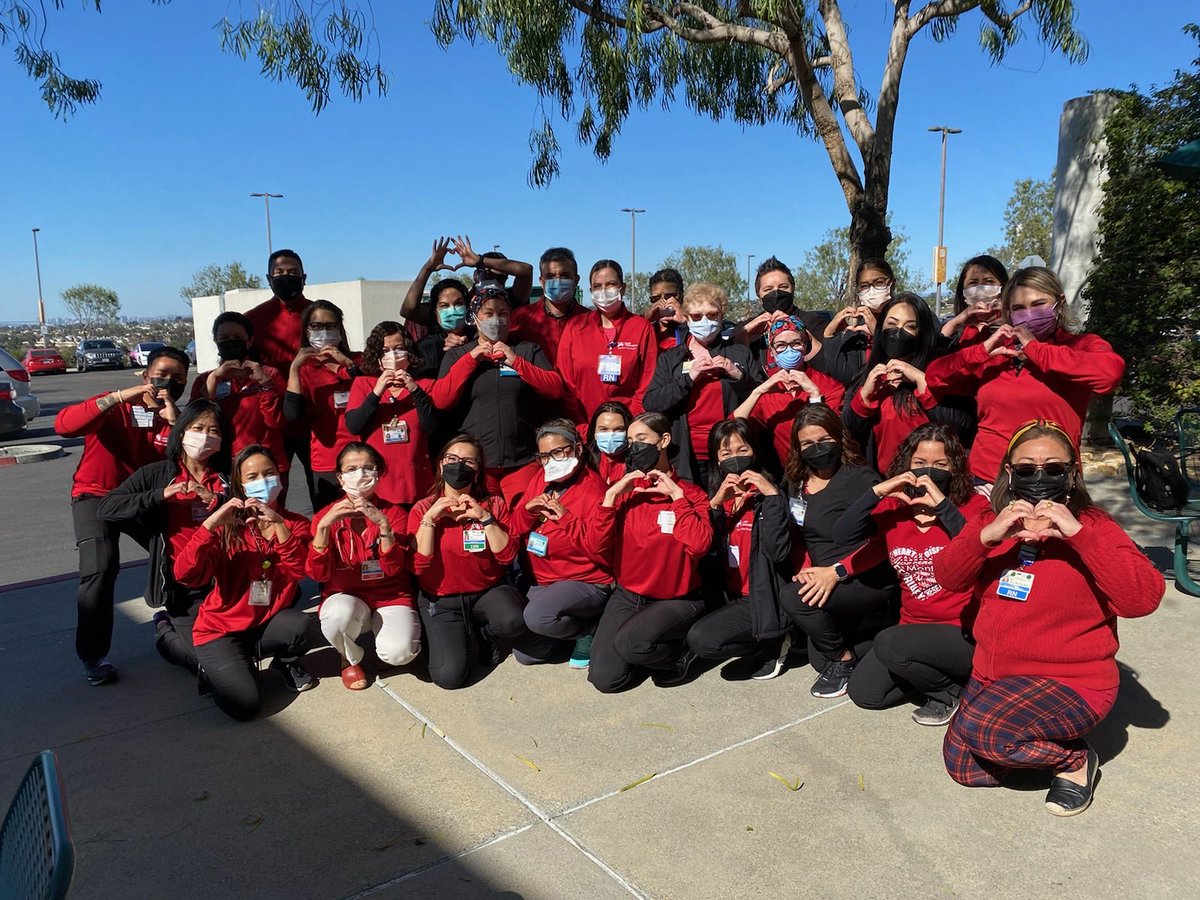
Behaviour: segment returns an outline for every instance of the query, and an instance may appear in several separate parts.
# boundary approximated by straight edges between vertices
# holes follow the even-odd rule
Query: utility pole
[[[631,214],[631,246],[630,277],[629,282],[631,290],[630,305],[631,309],[636,308],[636,214],[645,213],[646,209],[636,208],[624,208],[620,211]]]
[[[747,254],[747,303],[750,304],[753,302],[753,296],[751,272],[751,261],[755,258],[755,254]]]
[[[934,275],[936,286],[936,295],[935,316],[941,318],[943,284],[946,279],[947,255],[944,243],[944,215],[948,134],[961,134],[961,129],[942,126],[928,127],[928,132],[941,132],[941,165],[938,234],[938,240],[934,255]]]
[[[250,194],[251,197],[263,197],[265,206],[266,229],[268,248],[268,257],[273,251],[271,231],[270,206],[270,199],[274,198],[278,199],[283,197],[284,195],[278,193],[262,192],[255,192]]]
[[[40,272],[40,262],[37,236],[40,228],[33,226],[32,230],[38,294],[38,317],[43,347],[49,346],[48,341],[48,334],[43,299],[42,282]]]

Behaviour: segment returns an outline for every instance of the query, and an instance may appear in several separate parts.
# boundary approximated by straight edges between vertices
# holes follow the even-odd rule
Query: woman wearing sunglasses
[[[1157,608],[1166,589],[1163,577],[1117,523],[1092,502],[1083,483],[1072,435],[1055,422],[1036,420],[1020,426],[1009,440],[996,477],[989,511],[971,521],[934,560],[934,575],[947,590],[973,590],[981,605],[974,626],[976,646],[971,677],[944,742],[945,763],[953,780],[968,786],[999,786],[1013,769],[1046,769],[1055,775],[1044,803],[1052,815],[1069,816],[1083,812],[1091,803],[1100,758],[1083,739],[1111,710],[1118,691],[1117,618],[1146,616]]]

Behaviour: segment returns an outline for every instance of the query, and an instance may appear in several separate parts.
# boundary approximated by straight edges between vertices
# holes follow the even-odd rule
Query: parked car
[[[187,345],[186,350],[191,365],[197,365],[196,344],[195,340],[191,340]]]
[[[7,435],[22,431],[25,427],[26,422],[23,410],[14,402],[14,390],[12,380],[4,373],[0,373],[0,435]]]
[[[144,367],[149,364],[149,356],[156,350],[167,345],[163,342],[151,341],[144,341],[136,344],[130,354],[130,360],[134,365]]]
[[[23,410],[26,423],[37,417],[40,412],[40,404],[36,395],[31,392],[30,377],[27,371],[17,359],[7,352],[0,348],[0,367],[10,380],[12,397],[18,406]]]
[[[21,362],[30,375],[41,374],[66,374],[67,366],[65,360],[56,348],[29,348]]]
[[[76,352],[76,363],[77,371],[81,373],[98,368],[126,368],[126,358],[124,353],[113,341],[106,339],[87,339],[79,342]]]

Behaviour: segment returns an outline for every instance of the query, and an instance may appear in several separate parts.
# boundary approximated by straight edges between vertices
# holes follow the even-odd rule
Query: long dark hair
[[[840,462],[842,466],[853,466],[866,467],[867,463],[856,440],[844,427],[840,416],[824,404],[810,404],[803,408],[796,416],[792,424],[788,456],[785,468],[786,481],[794,489],[799,489],[813,471],[803,459],[798,446],[798,432],[807,426],[819,426],[840,444],[842,449]]]
[[[258,444],[252,444],[241,449],[233,460],[230,471],[230,482],[231,496],[235,496],[241,499],[247,499],[242,482],[241,469],[246,460],[255,455],[265,455],[278,470],[278,462],[271,451],[265,446]]]
[[[890,264],[884,258],[870,257],[860,261],[855,271],[853,288],[857,293],[857,286],[863,272],[868,269],[873,269],[884,273],[894,286],[896,280],[894,272]]]
[[[204,414],[212,414],[221,434],[221,443],[219,449],[203,463],[210,469],[223,474],[228,474],[230,469],[233,436],[219,403],[205,399],[195,399],[181,409],[169,435],[166,450],[166,457],[182,465],[185,454],[182,439],[190,425]]]
[[[437,458],[437,464],[438,472],[427,496],[435,499],[442,496],[446,485],[441,473],[441,460],[453,445],[461,443],[470,444],[476,450],[478,461],[475,477],[471,484],[467,487],[466,492],[477,500],[482,501],[489,499],[491,495],[487,488],[485,476],[485,456],[483,446],[479,438],[469,432],[460,432],[448,440],[439,451]]]
[[[906,305],[912,308],[916,314],[918,344],[908,362],[922,372],[937,354],[939,329],[935,318],[927,303],[915,293],[903,292],[893,297],[879,311],[874,335],[866,362],[846,392],[851,395],[861,389],[871,371],[876,365],[888,363],[891,358],[885,350],[882,335],[885,320],[892,309],[898,305]],[[915,413],[920,407],[913,394],[913,386],[904,381],[895,388],[891,398],[897,410],[906,408]]]
[[[954,298],[955,302],[955,313],[960,313],[967,307],[964,294],[967,271],[973,266],[978,266],[985,269],[998,279],[1001,289],[1007,282],[1009,277],[1006,268],[1000,260],[988,254],[981,254],[966,261],[963,265],[957,281]]]
[[[340,351],[348,357],[352,354],[348,344],[345,328],[343,311],[337,305],[327,300],[321,299],[312,302],[304,310],[301,315],[301,346],[310,346],[307,333],[311,318],[316,311],[321,310],[332,313],[335,317],[337,326],[341,334],[341,338],[337,346]]]
[[[597,406],[590,419],[588,430],[588,440],[586,446],[586,455],[594,468],[599,469],[602,455],[595,440],[596,426],[597,421],[600,416],[607,413],[617,414],[622,417],[626,430],[632,422],[633,414],[623,402],[617,401],[604,401]]]
[[[1074,443],[1061,427],[1055,423],[1040,419],[1017,429],[1004,456],[992,490],[991,499],[992,509],[998,514],[1011,502],[1016,499],[1010,488],[1010,477],[1007,469],[1016,451],[1025,443],[1038,438],[1052,438],[1066,448],[1069,459],[1068,465],[1072,472],[1072,484],[1064,504],[1075,515],[1093,504],[1085,485]]]
[[[757,462],[758,456],[755,446],[754,425],[746,418],[732,418],[719,421],[710,431],[708,440],[709,480],[708,489],[710,497],[714,495],[724,480],[724,476],[719,469],[718,456],[723,445],[732,438],[741,438],[751,449]]]
[[[400,333],[403,340],[402,347],[408,354],[408,371],[412,372],[423,367],[424,360],[417,348],[417,344],[398,321],[382,321],[375,326],[366,339],[359,366],[360,371],[365,375],[376,377],[382,374],[381,358],[384,352],[384,339]]]
[[[947,497],[957,506],[963,506],[974,493],[973,483],[967,464],[967,454],[954,429],[944,424],[929,422],[917,427],[905,439],[894,454],[886,478],[891,479],[911,469],[911,459],[920,443],[925,442],[942,443],[949,461],[952,478]]]

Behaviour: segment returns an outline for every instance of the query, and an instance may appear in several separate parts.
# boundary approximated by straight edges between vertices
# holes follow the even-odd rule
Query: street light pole
[[[269,203],[272,198],[280,199],[285,195],[277,193],[263,192],[255,192],[250,194],[251,197],[263,197],[265,206],[266,228],[268,247],[268,256],[273,252],[271,231],[270,208]]]
[[[42,284],[40,272],[40,261],[37,235],[41,228],[35,226],[32,230],[35,259],[35,268],[37,281],[38,295],[38,316],[43,346],[48,346],[47,329],[43,298]]]
[[[755,258],[755,254],[747,254],[747,304],[752,303],[752,296],[751,261]]]
[[[934,126],[928,128],[928,132],[941,132],[941,165],[938,232],[938,241],[934,257],[934,274],[936,285],[936,296],[935,315],[941,317],[942,297],[942,290],[946,277],[946,249],[944,243],[944,213],[947,151],[948,135],[961,133],[961,129],[944,126]]]
[[[643,213],[647,210],[639,208],[624,208],[620,211],[631,214],[631,245],[630,276],[630,286],[634,294],[630,298],[630,302],[631,308],[635,308],[636,304],[636,214]]]

